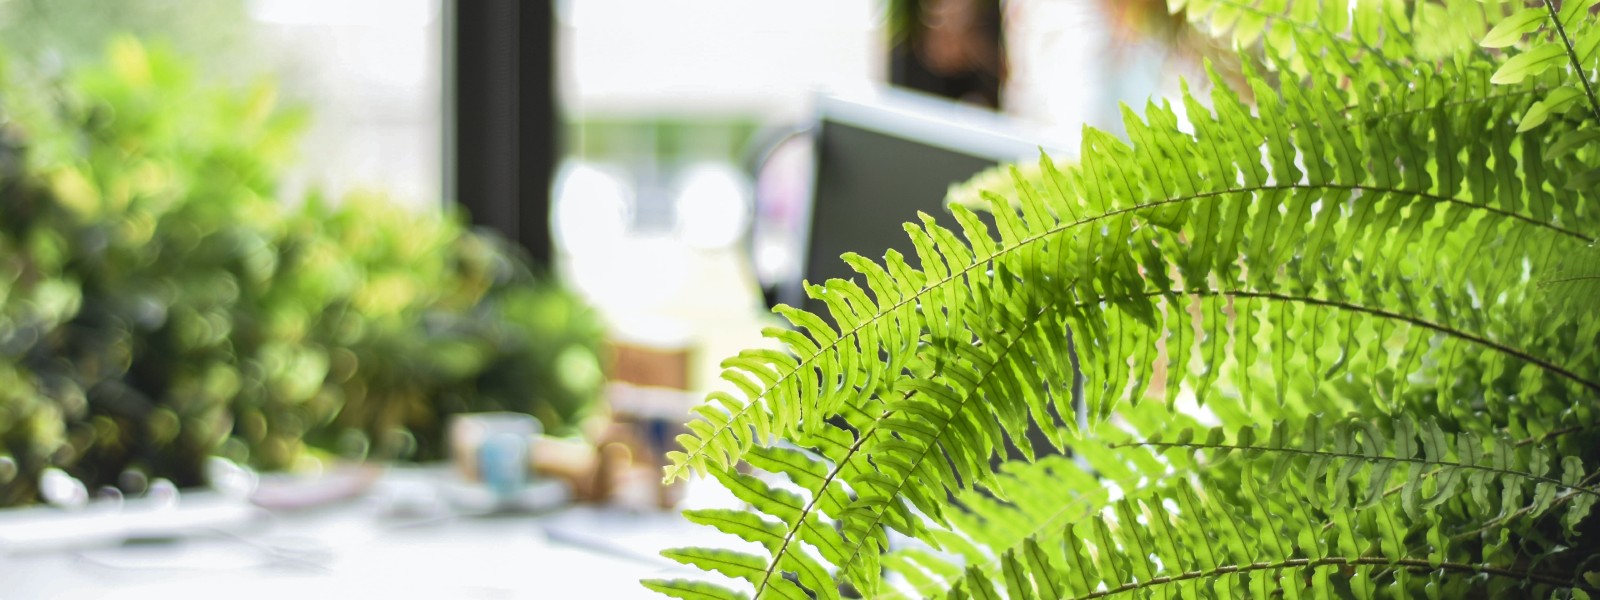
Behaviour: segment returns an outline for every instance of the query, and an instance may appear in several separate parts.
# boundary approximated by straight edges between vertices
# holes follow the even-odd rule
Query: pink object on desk
[[[383,472],[379,467],[367,465],[348,465],[335,468],[329,472],[313,477],[287,475],[263,477],[250,497],[251,503],[264,508],[278,510],[293,510],[315,507],[355,498],[366,492],[381,476]]]

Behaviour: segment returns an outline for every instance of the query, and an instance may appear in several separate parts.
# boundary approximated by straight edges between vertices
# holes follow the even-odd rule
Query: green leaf
[[[1600,0],[1566,0],[1561,3],[1561,7],[1557,16],[1563,24],[1570,28],[1575,25],[1574,21],[1578,16],[1587,12],[1597,4],[1600,4]]]
[[[1545,155],[1549,158],[1559,158],[1567,155],[1576,150],[1593,145],[1600,140],[1600,129],[1583,129],[1575,131],[1563,133],[1556,142],[1547,148]]]
[[[1539,45],[1506,61],[1491,77],[1491,84],[1504,85],[1520,83],[1528,77],[1537,75],[1564,62],[1566,58],[1563,48],[1558,44]]]
[[[647,588],[674,598],[685,600],[748,600],[749,596],[706,582],[678,579],[669,580],[663,579],[648,579],[640,582]]]
[[[1479,42],[1481,46],[1492,48],[1501,48],[1509,46],[1520,41],[1522,36],[1539,28],[1549,15],[1542,7],[1522,9],[1502,20]]]
[[[1553,90],[1543,99],[1533,104],[1524,115],[1517,130],[1519,134],[1542,125],[1552,114],[1560,114],[1583,98],[1583,94],[1574,87],[1561,87]]]
[[[1567,182],[1566,189],[1577,191],[1588,191],[1600,188],[1600,167],[1583,171],[1572,176]]]
[[[662,551],[661,555],[682,564],[699,567],[706,570],[718,572],[733,578],[747,579],[761,575],[764,571],[766,566],[765,560],[760,557],[726,550],[698,548],[677,548]]]

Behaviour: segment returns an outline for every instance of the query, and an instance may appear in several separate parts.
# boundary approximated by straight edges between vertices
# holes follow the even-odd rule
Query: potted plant
[[[1176,2],[1170,7],[1239,44],[1243,86],[1213,76],[1208,101],[1186,87],[1182,101],[1125,109],[1126,140],[1089,129],[1078,165],[1062,169],[1046,158],[1032,177],[1017,172],[1006,196],[986,194],[993,231],[963,204],[907,227],[918,256],[844,257],[861,276],[810,287],[837,325],[793,308],[778,309],[795,327],[768,331],[787,351],[750,350],[724,362],[727,387],[700,406],[665,477],[710,474],[750,505],[750,510],[688,510],[687,518],[761,546],[764,552],[683,548],[664,552],[674,560],[744,582],[742,591],[698,580],[649,580],[647,587],[679,598],[996,597],[1591,597],[1600,591],[1600,520],[1591,514],[1600,481],[1600,318],[1600,104],[1594,89],[1600,49],[1594,2]]]

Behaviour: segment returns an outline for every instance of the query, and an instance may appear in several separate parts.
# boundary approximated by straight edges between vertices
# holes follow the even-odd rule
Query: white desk
[[[203,598],[292,599],[403,599],[644,598],[657,597],[637,583],[641,578],[702,576],[656,555],[663,548],[685,545],[727,546],[727,540],[713,531],[689,524],[676,512],[644,513],[598,507],[566,507],[542,514],[386,516],[385,486],[401,481],[414,490],[418,481],[431,477],[425,469],[397,469],[382,477],[372,491],[361,498],[319,508],[286,513],[262,512],[246,523],[165,541],[0,554],[0,600],[117,598],[130,600]]]

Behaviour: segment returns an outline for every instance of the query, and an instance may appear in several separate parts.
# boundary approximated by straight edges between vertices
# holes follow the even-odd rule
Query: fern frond
[[[1522,507],[1526,483],[1535,487],[1529,516],[1540,516],[1563,493],[1582,498],[1570,505],[1564,521],[1572,532],[1600,497],[1600,490],[1578,485],[1587,475],[1580,457],[1566,454],[1559,462],[1559,475],[1549,475],[1554,450],[1543,445],[1530,445],[1524,452],[1509,437],[1483,439],[1475,433],[1448,434],[1434,420],[1417,423],[1403,417],[1394,421],[1392,432],[1365,420],[1347,420],[1328,427],[1314,416],[1293,427],[1285,421],[1276,422],[1261,444],[1255,426],[1240,428],[1230,442],[1225,428],[1212,428],[1204,442],[1193,441],[1194,431],[1185,428],[1175,441],[1150,440],[1133,445],[1207,453],[1207,460],[1220,461],[1234,455],[1251,462],[1271,457],[1270,475],[1266,480],[1269,492],[1294,468],[1311,484],[1308,496],[1321,505],[1371,507],[1386,497],[1390,482],[1401,480],[1401,505],[1408,517],[1417,518],[1421,512],[1457,497],[1457,492],[1464,484],[1474,505],[1485,515],[1497,509],[1502,517]],[[1364,468],[1369,471],[1358,489],[1350,483]],[[1425,479],[1431,477],[1434,492],[1423,495]]]
[[[1439,547],[1408,542],[1444,539],[1438,519],[1426,516],[1401,523],[1398,509],[1387,503],[1361,508],[1347,506],[1322,508],[1295,493],[1263,494],[1259,488],[1226,500],[1198,493],[1185,482],[1170,487],[1116,501],[1110,511],[1029,538],[1008,549],[994,549],[994,570],[968,566],[958,577],[924,581],[913,592],[927,598],[944,589],[958,589],[969,595],[984,587],[997,597],[1097,598],[1128,595],[1139,597],[1268,597],[1280,593],[1287,597],[1371,596],[1387,589],[1398,598],[1418,593],[1422,584],[1439,584],[1438,575],[1452,573],[1491,578],[1528,596],[1568,589],[1591,590],[1587,583],[1557,571],[1532,569],[1526,565],[1480,561],[1449,561]],[[940,558],[922,554],[920,564],[936,564]],[[1467,593],[1458,582],[1448,598]]]
[[[1571,313],[1573,317],[1583,322],[1600,321],[1600,302],[1593,301],[1600,297],[1600,246],[1592,246],[1586,249],[1572,253],[1564,258],[1561,265],[1551,277],[1538,282],[1539,289],[1552,297],[1562,310]]]
[[[1235,510],[1261,502],[1272,515],[1307,511],[1300,524],[1277,533],[1285,540],[1325,534],[1360,512],[1410,524],[1405,531],[1386,532],[1375,521],[1354,533],[1367,539],[1353,545],[1388,544],[1401,555],[1441,560],[1456,545],[1484,534],[1487,528],[1466,529],[1471,520],[1451,520],[1454,514],[1493,514],[1498,505],[1499,515],[1485,524],[1491,527],[1578,501],[1593,504],[1596,474],[1579,480],[1584,468],[1574,455],[1562,456],[1533,442],[1498,441],[1485,448],[1471,445],[1480,439],[1467,433],[1459,438],[1432,425],[1397,424],[1393,433],[1369,425],[1346,421],[1335,428],[1315,419],[1291,427],[1280,423],[1265,437],[1246,427],[1229,441],[1225,430],[1213,429],[1198,443],[1188,429],[1175,442],[1119,443],[1101,451],[1091,444],[1078,444],[1084,456],[1096,457],[1098,481],[1069,467],[1071,461],[1055,459],[1024,466],[1005,464],[1011,488],[1029,490],[1033,498],[998,501],[971,494],[961,500],[964,514],[952,517],[953,532],[986,549],[959,551],[956,563],[980,570],[996,581],[1003,578],[1007,553],[1024,557],[1030,546],[1059,533],[1066,522],[1080,523],[1111,504],[1071,501],[1104,486],[1124,487],[1128,498],[1158,498],[1166,510],[1194,513],[1175,504],[1184,475],[1149,480],[1140,485],[1130,483],[1126,473],[1199,474],[1201,482],[1221,485],[1208,501]],[[965,573],[938,555],[913,547],[886,555],[883,565],[912,583],[912,597],[927,597],[952,586]],[[1475,563],[1513,573],[1518,555],[1492,557],[1487,549]],[[1563,528],[1570,530],[1587,515],[1588,507],[1568,507]],[[1151,412],[1130,419],[1143,427],[1155,427],[1160,420]],[[1166,535],[1158,524],[1138,521],[1158,543]],[[1168,448],[1164,462],[1137,452],[1141,448]],[[1117,456],[1133,469],[1103,462],[1107,456]],[[1215,528],[1220,521],[1210,517],[1194,527]],[[1547,474],[1552,461],[1560,466],[1559,477]],[[1421,520],[1434,522],[1425,531],[1414,528]],[[1531,503],[1526,503],[1528,482],[1535,488]],[[1260,540],[1243,545],[1248,549],[1258,548]],[[1035,585],[1046,587],[1035,570]]]
[[[1506,14],[1509,2],[1473,0],[1449,0],[1442,2],[1320,0],[1180,0],[1168,3],[1171,11],[1187,10],[1186,17],[1199,28],[1244,48],[1260,45],[1296,58],[1284,64],[1285,70],[1300,77],[1323,69],[1358,80],[1381,80],[1392,85],[1404,81],[1404,67],[1412,63],[1445,59],[1475,52],[1479,35]],[[1368,90],[1351,90],[1354,94],[1365,95]]]

